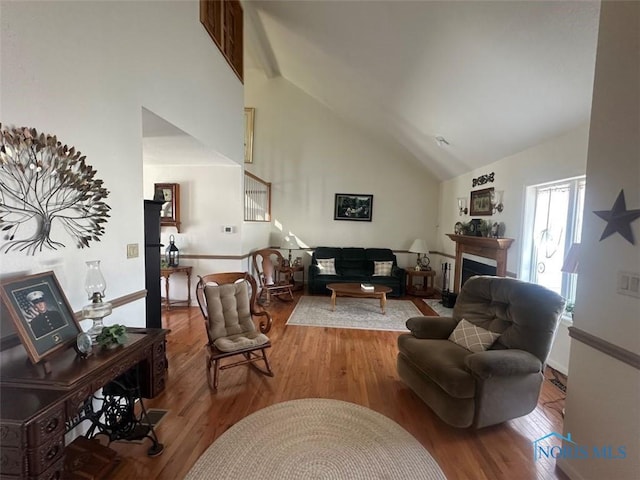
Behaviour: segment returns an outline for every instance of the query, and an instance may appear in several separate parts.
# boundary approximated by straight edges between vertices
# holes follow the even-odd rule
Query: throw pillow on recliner
[[[453,342],[474,353],[487,350],[501,334],[492,332],[476,325],[475,325],[463,318],[458,324],[448,339]]]

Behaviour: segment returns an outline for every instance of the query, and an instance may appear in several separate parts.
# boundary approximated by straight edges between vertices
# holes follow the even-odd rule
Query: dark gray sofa
[[[383,248],[366,248],[350,247],[346,248],[328,247],[317,247],[312,256],[312,261],[309,266],[308,279],[309,294],[330,294],[325,285],[332,283],[368,283],[389,286],[393,290],[387,295],[396,297],[403,295],[405,290],[405,270],[397,266],[396,256],[391,249]],[[393,261],[391,276],[373,276],[375,261]],[[335,259],[336,275],[327,275],[322,273],[318,266],[317,259],[331,259]]]

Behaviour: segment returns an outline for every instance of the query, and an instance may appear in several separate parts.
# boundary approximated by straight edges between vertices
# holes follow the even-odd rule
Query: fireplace
[[[458,293],[463,282],[462,272],[464,267],[463,264],[465,258],[485,266],[467,267],[472,269],[477,268],[481,270],[487,266],[495,268],[489,273],[498,276],[506,276],[507,251],[514,240],[509,238],[499,238],[477,237],[464,235],[446,234],[450,239],[456,243],[456,255],[454,284],[454,292]],[[466,280],[470,276],[478,273],[473,273],[463,280]]]
[[[495,260],[468,254],[463,254],[462,263],[460,287],[470,278],[477,275],[496,275],[497,271],[497,263]]]

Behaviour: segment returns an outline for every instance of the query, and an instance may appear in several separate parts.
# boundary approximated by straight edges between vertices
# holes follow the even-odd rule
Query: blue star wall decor
[[[631,223],[640,217],[640,209],[631,210],[627,210],[624,194],[624,190],[622,188],[611,210],[596,211],[592,212],[607,222],[607,224],[602,234],[600,241],[617,232],[633,245],[635,244],[632,230],[631,229]]]

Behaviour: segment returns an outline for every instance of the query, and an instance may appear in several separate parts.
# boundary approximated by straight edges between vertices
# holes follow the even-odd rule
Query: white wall
[[[247,69],[245,86],[245,105],[255,108],[254,145],[254,163],[246,165],[247,170],[272,183],[272,210],[275,214],[273,241],[279,241],[283,233],[293,232],[305,245],[381,247],[406,250],[415,238],[422,237],[430,244],[435,243],[438,208],[438,182],[406,152],[395,149],[338,117],[322,104],[282,78],[267,79],[259,71]],[[336,193],[373,194],[373,222],[334,221],[334,197]],[[409,265],[415,262],[413,254],[398,258],[399,263]]]
[[[468,222],[472,217],[468,215],[459,216],[457,202],[457,197],[465,197],[470,206],[470,191],[493,187],[496,191],[504,190],[503,202],[504,208],[503,213],[497,213],[490,217],[478,217],[494,222],[504,222],[506,227],[505,237],[516,238],[508,252],[507,271],[518,274],[520,265],[521,249],[520,239],[522,235],[525,194],[525,187],[561,179],[584,175],[586,166],[589,125],[584,125],[576,129],[558,136],[524,151],[497,161],[481,169],[474,170],[466,174],[441,183],[440,227],[438,233],[438,249],[448,254],[455,255],[455,243],[446,236],[447,233],[453,233],[455,222]],[[480,176],[495,172],[495,181],[481,186],[472,187],[472,180]]]
[[[174,124],[208,147],[239,163],[243,156],[243,87],[199,22],[199,1],[171,2],[1,2],[0,7],[0,38],[2,45],[0,99],[0,114],[3,124],[34,127],[43,132],[56,134],[61,141],[82,151],[110,192],[107,202],[112,208],[104,237],[88,249],[77,250],[63,232],[60,238],[67,248],[39,253],[32,257],[17,253],[1,254],[2,274],[33,273],[54,269],[73,308],[77,310],[87,302],[83,288],[86,260],[103,259],[103,272],[108,282],[107,299],[117,297],[144,289],[144,258],[126,259],[126,243],[138,243],[143,256],[143,186],[141,108],[146,107]],[[136,325],[144,325],[144,300],[116,309],[108,321]]]
[[[640,37],[637,32],[640,21],[640,2],[602,2],[587,167],[587,183],[581,257],[589,261],[581,261],[577,289],[574,325],[579,329],[638,355],[640,351],[640,299],[616,294],[618,271],[640,272],[640,219],[631,222],[630,227],[635,240],[635,246],[617,233],[600,240],[607,223],[591,212],[611,209],[619,193],[623,188],[628,210],[640,209]],[[627,458],[623,460],[583,459],[559,459],[558,464],[573,479],[636,479],[640,470],[640,371],[577,341],[572,339],[568,392],[564,428],[580,446],[626,446]]]
[[[167,247],[172,234],[181,256],[196,255],[206,258],[190,258],[180,261],[181,265],[193,266],[191,282],[192,304],[196,305],[193,293],[199,276],[222,271],[245,271],[246,263],[239,259],[242,255],[243,209],[243,169],[238,165],[233,166],[221,165],[144,165],[144,188],[145,198],[153,198],[153,183],[180,183],[180,202],[181,234],[173,227],[161,227],[161,242]],[[170,289],[171,300],[187,299],[186,280],[171,276]],[[219,256],[238,257],[235,259],[211,259],[206,256]],[[234,229],[233,233],[223,233],[222,226],[230,226]]]

